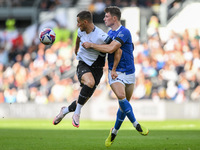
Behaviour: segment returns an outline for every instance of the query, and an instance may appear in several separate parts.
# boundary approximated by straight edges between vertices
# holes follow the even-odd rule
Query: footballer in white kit
[[[82,88],[79,95],[78,100],[73,101],[68,107],[62,107],[60,112],[55,118],[53,122],[54,125],[57,125],[64,117],[67,113],[75,111],[74,112],[74,114],[72,118],[72,123],[74,127],[79,127],[79,120],[81,112],[82,107],[92,95],[93,94],[95,90],[97,85],[98,85],[103,74],[103,68],[105,64],[105,59],[106,53],[99,52],[91,48],[89,49],[84,48],[82,45],[84,42],[89,41],[93,43],[100,44],[108,44],[113,40],[108,36],[109,35],[93,24],[93,20],[92,15],[89,11],[82,11],[77,15],[77,19],[78,33],[76,41],[75,50],[76,57],[79,62],[77,68],[77,75]],[[120,57],[117,58],[118,62],[119,62]]]

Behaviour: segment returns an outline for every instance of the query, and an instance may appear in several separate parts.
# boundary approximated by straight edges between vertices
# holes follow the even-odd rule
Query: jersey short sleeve
[[[99,29],[100,34],[99,35],[101,36],[95,35],[99,37],[97,38],[99,38],[105,43],[103,44],[107,44],[111,43],[112,40],[108,34],[103,31],[104,30]]]
[[[107,36],[107,37],[104,41],[105,44],[110,44],[112,42],[112,38],[111,40],[110,36]]]
[[[130,36],[130,34],[129,30],[128,30],[125,28],[119,32],[114,40],[119,41],[117,42],[121,43],[122,46],[126,41],[127,41]]]
[[[78,28],[78,32],[77,36],[80,38],[83,34],[80,30],[80,28]]]

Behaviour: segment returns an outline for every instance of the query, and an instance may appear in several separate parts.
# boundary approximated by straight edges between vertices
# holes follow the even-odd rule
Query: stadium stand
[[[95,12],[93,4],[101,2],[102,9],[99,14],[102,15],[103,7],[111,3],[123,8],[127,6],[138,7],[142,10],[147,10],[141,14],[142,18],[148,13],[146,23],[141,25],[141,30],[146,29],[144,34],[138,33],[138,38],[134,40],[135,48],[134,52],[136,68],[136,76],[137,80],[132,100],[139,100],[146,99],[158,101],[163,99],[166,100],[179,102],[200,100],[200,55],[199,44],[200,36],[198,28],[192,35],[187,28],[182,34],[171,31],[170,36],[164,41],[161,39],[159,27],[165,27],[174,17],[178,13],[185,8],[188,1],[168,1],[167,5],[167,16],[161,19],[159,15],[161,6],[164,0],[158,1],[145,1],[125,0],[120,2],[116,1],[103,0],[93,1],[82,1],[84,0],[66,2],[61,0],[50,1],[46,0],[45,1],[33,0],[6,1],[2,0],[0,3],[0,21],[2,25],[0,27],[0,103],[20,103],[33,102],[40,103],[61,102],[65,101],[69,102],[74,100],[77,96],[79,91],[79,84],[75,72],[77,62],[73,53],[73,49],[74,37],[76,37],[76,31],[71,31],[65,26],[60,28],[60,30],[65,30],[68,35],[65,39],[61,37],[59,41],[57,41],[51,46],[45,46],[40,43],[38,39],[38,29],[41,24],[39,21],[39,15],[42,11],[51,12],[64,7],[78,9],[82,6]],[[105,89],[109,90],[109,99],[115,99],[114,95],[107,84],[107,66],[104,69],[105,72],[100,84],[94,96],[98,96],[104,93]],[[59,23],[55,19],[48,23],[58,31]],[[8,18],[10,11],[12,17]],[[98,19],[95,23],[101,23]],[[90,3],[90,8],[86,7]]]

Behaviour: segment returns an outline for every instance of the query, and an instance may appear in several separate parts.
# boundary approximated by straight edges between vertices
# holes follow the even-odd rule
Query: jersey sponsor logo
[[[87,70],[83,70],[81,71],[82,73],[87,72]]]

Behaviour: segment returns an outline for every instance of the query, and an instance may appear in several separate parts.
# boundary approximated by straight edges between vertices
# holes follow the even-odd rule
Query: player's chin
[[[109,26],[111,25],[105,22],[105,24],[107,27],[111,27]]]

